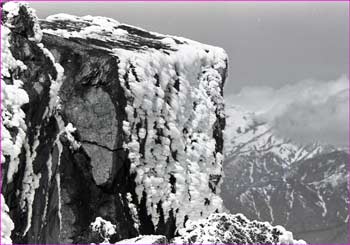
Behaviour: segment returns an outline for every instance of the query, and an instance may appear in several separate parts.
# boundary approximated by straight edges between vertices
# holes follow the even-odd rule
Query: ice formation
[[[215,152],[215,141],[212,137],[214,124],[216,120],[216,113],[222,102],[220,91],[221,76],[217,71],[219,63],[214,58],[209,59],[201,49],[185,49],[182,54],[179,50],[176,57],[168,57],[155,54],[125,54],[123,50],[115,51],[120,60],[121,72],[119,76],[128,97],[128,104],[126,108],[128,120],[124,122],[124,130],[129,139],[125,146],[129,151],[129,158],[131,162],[131,172],[137,172],[135,180],[138,185],[136,191],[140,200],[144,190],[147,194],[148,213],[152,215],[154,224],[158,223],[157,203],[161,202],[166,217],[171,209],[178,210],[176,216],[178,226],[183,223],[186,215],[190,218],[195,219],[206,216],[221,207],[221,199],[210,190],[210,175],[221,175],[222,156],[220,152]],[[176,192],[172,191],[171,176],[176,179]],[[173,87],[177,79],[180,79],[179,92]],[[140,142],[144,142],[144,153],[140,148]],[[186,64],[181,67],[179,60]],[[196,57],[195,61],[191,59],[186,57]],[[174,68],[166,70],[166,66]],[[134,71],[133,66],[138,67]]]
[[[1,129],[1,163],[4,165],[8,157],[8,168],[6,176],[8,183],[12,182],[14,174],[18,171],[19,157],[20,152],[25,140],[26,125],[24,119],[25,115],[21,108],[21,106],[29,102],[28,94],[22,88],[23,82],[17,79],[12,78],[11,73],[17,69],[24,71],[26,67],[22,62],[14,58],[10,50],[10,44],[8,40],[11,32],[7,25],[11,24],[6,23],[1,26],[1,63],[1,102],[2,106]],[[1,239],[2,243],[12,243],[10,236],[11,236],[11,232],[14,228],[14,224],[8,214],[9,209],[2,194],[1,195]],[[3,5],[4,11],[8,11],[8,19],[11,20],[14,16],[18,14],[18,8],[17,4],[11,3]],[[17,129],[17,134],[14,136],[11,135],[11,130]],[[11,84],[7,84],[4,79],[10,79],[14,82]]]
[[[5,200],[2,194],[1,195],[1,244],[12,244],[11,235],[11,233],[14,228],[14,224],[8,214],[9,210],[8,206],[6,205]]]
[[[60,36],[70,40],[89,40],[93,43],[104,41],[107,46],[118,42],[122,45],[109,48],[103,45],[99,48],[109,51],[111,56],[117,60],[119,79],[127,101],[125,111],[127,118],[122,122],[125,138],[124,149],[128,150],[128,157],[131,163],[130,172],[135,173],[136,191],[139,204],[145,192],[147,211],[156,226],[159,221],[159,205],[161,205],[166,221],[173,210],[177,225],[181,227],[187,218],[194,219],[207,216],[213,212],[221,210],[223,200],[218,196],[222,167],[222,151],[217,140],[223,127],[218,125],[224,120],[222,89],[226,75],[227,56],[221,48],[213,47],[182,38],[163,35],[128,26],[107,18],[86,16],[80,17],[63,14],[58,14],[47,18],[43,23],[44,27],[43,32],[52,35]],[[142,42],[136,33],[142,33],[149,42],[144,47],[128,48]],[[67,29],[60,24],[69,22]],[[49,25],[57,25],[52,29]],[[153,43],[152,37],[158,42]],[[147,45],[155,46],[148,49]]]
[[[34,199],[35,191],[39,186],[40,174],[35,174],[33,170],[33,162],[36,156],[36,149],[39,145],[40,128],[37,128],[33,144],[29,146],[29,140],[27,136],[27,127],[25,119],[26,115],[22,109],[22,106],[30,102],[28,94],[23,88],[24,84],[29,81],[22,81],[17,78],[19,74],[27,71],[27,66],[20,60],[14,58],[10,48],[11,46],[9,41],[15,33],[17,19],[21,17],[20,12],[26,11],[26,14],[29,18],[28,22],[32,24],[30,31],[26,33],[28,40],[36,44],[42,50],[43,54],[49,57],[55,66],[57,74],[56,79],[51,79],[50,94],[51,98],[47,112],[43,115],[42,120],[45,121],[54,113],[58,104],[58,98],[57,94],[61,84],[63,76],[63,69],[59,64],[55,63],[53,57],[50,53],[40,42],[42,37],[42,33],[34,11],[24,3],[7,2],[3,6],[3,13],[6,21],[2,22],[1,29],[2,66],[1,75],[1,95],[2,111],[1,138],[2,142],[1,163],[7,165],[6,180],[7,184],[12,182],[14,174],[18,171],[19,159],[19,155],[23,149],[25,152],[26,162],[22,184],[22,188],[20,200],[20,206],[27,214],[27,224],[24,230],[24,234],[28,231],[31,225],[32,211],[32,207]]]
[[[6,156],[10,158],[9,168],[7,172],[8,183],[12,181],[13,174],[17,172],[19,161],[18,157],[21,151],[21,148],[25,140],[26,129],[25,120],[24,122],[25,115],[21,107],[23,105],[29,102],[28,94],[22,88],[23,82],[12,78],[11,74],[14,70],[18,69],[22,71],[26,69],[26,66],[20,61],[14,58],[10,50],[10,45],[8,40],[11,33],[10,29],[5,25],[1,25],[2,65],[1,81],[2,125],[2,149],[1,162],[4,163]],[[18,132],[16,136],[12,138],[10,131],[12,128],[16,128]],[[13,79],[13,84],[7,84],[4,79]]]

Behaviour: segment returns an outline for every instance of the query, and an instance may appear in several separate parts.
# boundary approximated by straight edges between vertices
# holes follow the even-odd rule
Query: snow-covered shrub
[[[247,244],[306,244],[305,241],[299,240],[294,240],[291,232],[286,231],[283,227],[279,226],[273,227],[268,222],[250,221],[242,214],[237,214],[233,215],[224,213],[212,214],[206,219],[195,221],[188,221],[183,229],[179,231],[180,236],[174,239],[172,243],[179,244]]]

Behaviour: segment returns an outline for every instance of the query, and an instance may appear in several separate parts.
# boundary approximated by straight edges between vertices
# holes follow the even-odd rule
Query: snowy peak
[[[316,143],[311,145],[303,146],[294,143],[287,139],[284,139],[275,135],[274,130],[268,123],[262,121],[252,112],[244,112],[244,110],[238,107],[230,105],[226,105],[226,116],[225,143],[224,150],[227,161],[232,158],[244,155],[263,155],[268,153],[273,154],[281,159],[287,165],[300,160],[310,158],[322,152],[335,150],[335,148],[322,146]]]
[[[316,143],[304,146],[296,144],[275,135],[273,127],[259,121],[254,113],[245,112],[234,106],[228,105],[226,109],[225,153],[224,178],[221,195],[224,201],[224,206],[234,213],[241,212],[251,219],[270,222],[275,225],[280,224],[311,243],[346,243],[347,239],[348,203],[348,182],[347,163],[349,156],[347,151],[331,146],[320,145]]]

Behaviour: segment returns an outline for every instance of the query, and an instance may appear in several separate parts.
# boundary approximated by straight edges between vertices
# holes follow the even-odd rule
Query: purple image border
[[[207,2],[217,3],[230,2],[237,2],[241,3],[246,2],[260,3],[269,2],[290,3],[295,2],[315,3],[320,2],[348,2],[348,39],[348,43],[350,39],[350,0],[243,0],[245,1],[239,0],[104,0],[100,1],[96,0],[37,0],[28,0],[23,2],[79,2],[97,2],[101,3],[106,2],[144,2],[142,3],[151,2],[183,2],[192,3]],[[347,161],[348,169],[348,197],[350,197],[350,154],[348,154],[348,163]],[[350,49],[348,45],[348,69],[347,74],[349,80],[350,77],[349,73],[350,71]],[[2,188],[2,167],[0,167],[0,195]],[[350,245],[350,222],[348,218],[348,239]],[[350,122],[350,99],[348,105],[348,123]],[[348,135],[348,149],[350,149],[350,129]],[[1,242],[1,224],[0,227],[0,245],[4,245]],[[309,244],[312,245],[335,245],[333,244]],[[2,58],[2,51],[0,45],[0,61]],[[15,0],[3,1],[5,0],[0,0],[0,3],[13,1]],[[2,142],[0,142],[0,152],[2,152]],[[350,211],[350,202],[348,202],[348,212]],[[2,11],[0,11],[0,21],[2,18]],[[2,135],[1,128],[0,129],[0,139]],[[2,100],[1,99],[1,92],[0,95],[0,105]],[[2,104],[0,110],[2,115]],[[0,212],[2,209],[0,201]],[[0,224],[1,222],[1,211],[0,213]],[[349,90],[349,99],[350,97],[350,88]],[[2,116],[0,119],[2,125]],[[1,29],[0,31],[0,39],[1,37]],[[2,62],[0,62],[0,70],[1,66]],[[0,83],[0,91],[2,89]],[[27,244],[30,245],[35,245],[33,244]],[[55,243],[51,245],[56,245]],[[63,243],[59,245],[64,245]],[[69,243],[65,245],[70,245]],[[350,125],[348,124],[348,128]],[[348,217],[350,214],[348,213]]]

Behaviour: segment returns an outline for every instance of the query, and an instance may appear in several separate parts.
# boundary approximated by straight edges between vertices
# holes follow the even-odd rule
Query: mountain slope
[[[282,225],[297,235],[312,243],[346,243],[347,239],[348,205],[347,171],[348,153],[329,146],[327,147],[315,144],[306,146],[301,146],[275,136],[272,128],[263,123],[258,123],[253,113],[245,113],[236,107],[228,105],[227,114],[227,127],[230,131],[225,131],[225,154],[224,171],[225,175],[221,194],[225,205],[232,213],[241,212],[251,219],[256,219],[270,222],[275,225]]]

